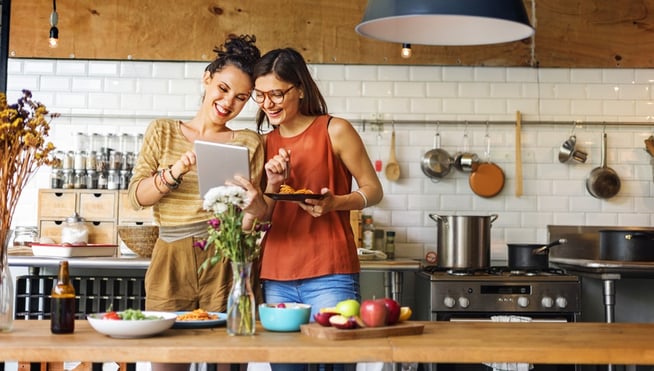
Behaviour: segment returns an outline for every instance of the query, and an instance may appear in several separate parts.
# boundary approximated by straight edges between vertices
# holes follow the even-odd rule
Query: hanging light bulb
[[[412,44],[404,43],[402,45],[401,53],[401,57],[405,59],[407,59],[411,57],[412,56],[412,52],[411,45]]]
[[[53,10],[50,16],[50,23],[51,27],[49,33],[49,44],[50,48],[56,48],[58,45],[59,32],[57,27],[58,19],[58,15],[56,9],[56,0],[53,0]]]

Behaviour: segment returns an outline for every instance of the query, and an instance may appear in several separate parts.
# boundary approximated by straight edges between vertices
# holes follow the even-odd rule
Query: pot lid
[[[67,218],[66,217],[66,222],[69,223],[78,223],[83,222],[86,220],[80,216],[76,211],[74,214]]]

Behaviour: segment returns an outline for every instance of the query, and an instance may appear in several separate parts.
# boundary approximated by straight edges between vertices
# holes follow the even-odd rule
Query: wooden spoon
[[[515,144],[515,173],[516,181],[515,196],[520,198],[523,194],[523,177],[522,168],[521,135],[521,112],[516,110]]]
[[[389,160],[385,168],[385,174],[387,179],[391,181],[397,181],[400,177],[400,168],[399,164],[396,159],[395,142],[395,132],[393,128],[391,139],[391,143]]]

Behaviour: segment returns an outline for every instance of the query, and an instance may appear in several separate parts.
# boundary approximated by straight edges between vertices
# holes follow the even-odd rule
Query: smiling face
[[[250,96],[252,87],[250,78],[247,74],[236,67],[231,65],[227,65],[220,71],[215,72],[212,77],[209,72],[205,72],[203,79],[204,88],[205,92],[202,104],[203,110],[210,118],[212,122],[221,123],[225,123],[234,118],[241,112]]]
[[[265,99],[258,105],[267,116],[271,125],[281,125],[294,119],[299,116],[299,100],[303,93],[299,88],[290,88],[294,86],[291,83],[278,79],[274,74],[270,73],[257,78],[255,82],[255,91],[262,92]],[[280,103],[273,102],[270,98],[272,96],[278,96],[283,94],[283,101]]]

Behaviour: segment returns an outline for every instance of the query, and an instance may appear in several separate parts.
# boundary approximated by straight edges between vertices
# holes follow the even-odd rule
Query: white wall
[[[391,126],[386,124],[381,132],[359,122],[379,117],[396,120],[397,149],[402,175],[400,181],[392,183],[383,178],[385,197],[381,204],[370,209],[379,228],[396,230],[396,256],[420,257],[428,250],[435,250],[435,223],[429,218],[428,213],[483,215],[499,214],[492,228],[493,259],[505,258],[506,242],[547,242],[547,224],[654,226],[654,188],[652,168],[643,140],[654,133],[654,125],[608,125],[608,163],[622,178],[622,191],[611,200],[599,200],[590,196],[585,189],[585,179],[593,168],[599,165],[599,142],[603,127],[599,125],[583,125],[584,122],[651,122],[654,112],[652,85],[654,69],[564,69],[372,66],[344,65],[312,65],[312,70],[326,96],[331,113],[354,121],[368,147],[371,158],[387,161]],[[196,112],[200,97],[200,77],[206,64],[199,63],[9,59],[8,99],[15,102],[21,89],[28,89],[53,112],[65,114],[53,122],[52,141],[61,149],[72,149],[72,133],[142,133],[150,118],[165,116],[188,118]],[[422,174],[419,163],[422,154],[432,148],[437,120],[461,123],[439,125],[443,147],[452,153],[463,148],[464,120],[476,122],[490,121],[491,159],[502,167],[507,177],[505,188],[497,197],[486,199],[477,196],[469,189],[467,174],[453,172],[440,183],[433,183]],[[48,187],[48,169],[42,169],[23,195],[13,225],[36,225],[36,192],[39,187]],[[557,150],[572,131],[574,120],[583,122],[575,129],[579,148],[590,152],[587,164],[559,163]],[[524,196],[515,197],[515,134],[513,124],[516,110],[521,110],[523,119],[522,146]],[[468,126],[470,149],[484,156],[486,125],[477,123]],[[234,127],[254,127],[255,104],[250,102]]]

